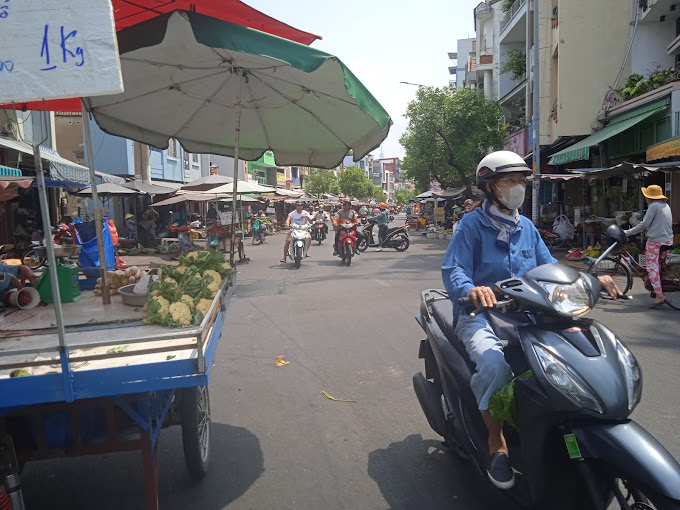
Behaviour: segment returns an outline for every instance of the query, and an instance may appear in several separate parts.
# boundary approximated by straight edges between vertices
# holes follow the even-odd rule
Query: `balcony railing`
[[[500,33],[502,33],[512,20],[517,12],[526,4],[527,0],[515,0],[515,1],[509,10],[506,12],[504,17],[501,22],[500,27]]]

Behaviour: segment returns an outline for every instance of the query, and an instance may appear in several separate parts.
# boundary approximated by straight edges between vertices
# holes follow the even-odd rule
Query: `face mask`
[[[520,184],[515,185],[511,188],[501,188],[493,184],[500,192],[501,196],[499,197],[499,201],[510,210],[518,209],[523,203],[525,198],[526,187]]]

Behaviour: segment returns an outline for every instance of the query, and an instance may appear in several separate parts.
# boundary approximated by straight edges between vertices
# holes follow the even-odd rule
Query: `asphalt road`
[[[414,319],[422,288],[442,288],[439,269],[447,241],[429,240],[413,232],[411,248],[405,253],[369,251],[356,258],[348,269],[331,256],[331,240],[313,249],[298,271],[291,264],[280,264],[283,235],[271,237],[266,245],[245,247],[251,263],[240,266],[236,298],[232,299],[211,379],[212,419],[212,468],[201,484],[191,483],[184,467],[180,431],[176,426],[161,434],[159,484],[162,509],[234,509],[503,509],[512,507],[467,465],[459,462],[440,448],[440,439],[430,430],[411,387],[411,376],[423,367],[416,354],[422,333]],[[677,424],[680,412],[680,340],[678,336],[679,313],[670,309],[649,311],[639,280],[634,288],[635,302],[604,302],[591,314],[619,333],[640,360],[644,375],[643,399],[634,416],[676,456],[680,458]],[[139,454],[130,453],[27,464],[23,479],[28,510],[45,508],[94,509],[143,508],[142,470]],[[290,365],[276,368],[275,359],[283,354]],[[357,401],[342,402],[326,399],[322,390],[337,398]]]

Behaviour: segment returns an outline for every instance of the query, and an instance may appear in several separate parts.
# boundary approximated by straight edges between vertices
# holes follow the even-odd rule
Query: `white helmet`
[[[522,157],[515,153],[510,151],[497,151],[489,154],[482,159],[478,165],[476,172],[476,178],[477,186],[481,188],[480,184],[491,179],[497,174],[515,172],[523,172],[531,174],[531,170],[527,165]]]

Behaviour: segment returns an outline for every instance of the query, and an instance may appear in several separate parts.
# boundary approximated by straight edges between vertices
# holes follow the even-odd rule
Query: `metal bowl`
[[[54,248],[55,257],[70,257],[75,256],[79,254],[81,250],[81,245],[55,245]],[[47,248],[44,246],[39,246],[35,248],[37,254],[43,257],[47,257]]]
[[[147,299],[147,295],[143,294],[137,294],[133,293],[133,291],[135,284],[131,284],[119,288],[118,292],[122,297],[123,303],[132,306],[142,306],[146,303]]]

